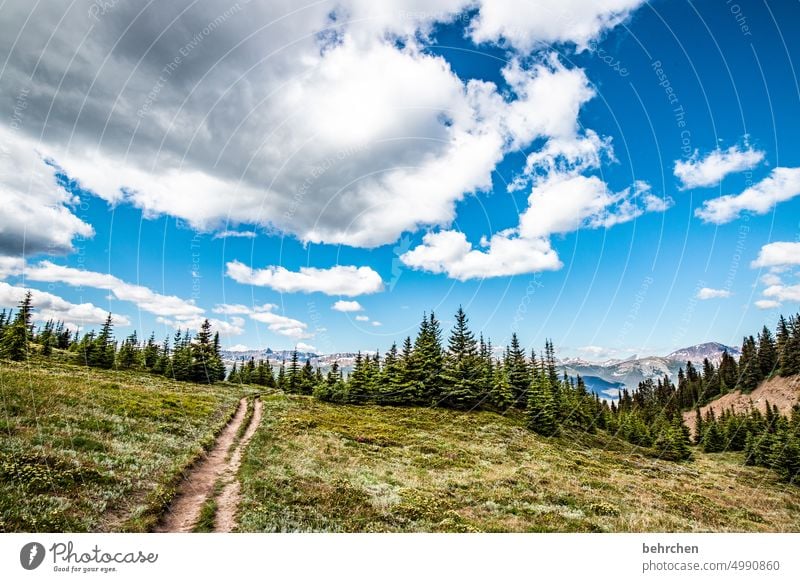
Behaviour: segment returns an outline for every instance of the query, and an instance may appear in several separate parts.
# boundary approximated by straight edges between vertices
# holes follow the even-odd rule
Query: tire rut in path
[[[236,512],[239,504],[241,485],[237,477],[243,453],[260,424],[262,415],[262,403],[260,398],[255,398],[254,407],[251,421],[227,464],[225,475],[226,482],[217,500],[214,532],[231,532],[236,524]]]
[[[247,398],[242,398],[233,417],[220,434],[211,450],[189,472],[179,487],[177,494],[160,524],[155,528],[155,532],[191,532],[199,518],[202,507],[206,500],[213,495],[214,486],[229,464],[226,460],[231,445],[235,442],[237,434],[246,414],[247,406]],[[253,422],[250,427],[254,431]]]

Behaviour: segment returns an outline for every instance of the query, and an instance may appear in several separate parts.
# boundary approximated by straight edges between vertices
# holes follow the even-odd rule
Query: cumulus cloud
[[[758,257],[750,265],[755,268],[762,267],[779,267],[800,265],[800,242],[772,242],[761,247]]]
[[[261,269],[254,269],[238,261],[227,262],[227,275],[239,283],[267,287],[285,293],[302,292],[306,293],[319,292],[330,295],[354,296],[379,292],[383,289],[383,283],[379,274],[369,267],[337,266],[326,269],[303,267],[296,271],[291,271],[281,266],[271,266]]]
[[[604,31],[625,21],[633,11],[642,4],[645,0],[541,0],[534,2],[511,0],[484,0],[480,5],[478,16],[472,23],[470,35],[477,42],[502,42],[522,51],[530,51],[544,43],[575,43],[580,51],[586,49],[591,41],[601,35]]]
[[[113,275],[65,266],[57,265],[49,261],[42,261],[35,266],[30,266],[25,273],[28,280],[53,283],[61,283],[76,287],[88,287],[110,291],[113,296],[119,300],[134,303],[138,308],[158,316],[190,319],[198,317],[203,314],[203,309],[191,302],[178,297],[159,294],[144,286],[128,283]]]
[[[149,217],[172,215],[199,229],[243,233],[239,225],[256,225],[291,234],[304,241],[372,247],[393,242],[402,232],[451,224],[457,203],[466,195],[490,189],[492,172],[509,151],[530,145],[535,138],[561,138],[575,126],[577,109],[590,93],[582,71],[527,59],[526,51],[550,42],[574,42],[580,47],[625,19],[643,0],[517,2],[460,0],[370,2],[359,0],[311,4],[300,10],[289,0],[237,4],[183,0],[140,7],[116,2],[103,16],[103,26],[94,26],[94,0],[78,0],[69,11],[40,11],[31,19],[27,4],[7,10],[0,25],[0,52],[10,56],[0,84],[5,95],[30,86],[22,131],[45,138],[42,152],[87,190],[113,204],[132,204]],[[505,93],[492,83],[458,78],[446,60],[425,50],[433,25],[458,17],[474,19],[469,33],[479,42],[507,43],[522,54],[504,74],[514,91]],[[63,194],[50,183],[46,202],[37,205],[27,224],[50,224],[54,227],[28,231],[44,239],[25,243],[28,247],[70,249],[71,235],[91,236],[91,227],[73,215]],[[42,165],[32,147],[10,153],[16,167]],[[25,234],[19,227],[7,244],[18,247]],[[14,202],[24,205],[32,200],[15,194]],[[40,38],[53,38],[44,48]]]
[[[33,316],[36,321],[60,320],[76,328],[104,323],[109,312],[90,303],[74,304],[56,295],[35,289],[30,289],[32,296]],[[29,289],[10,285],[4,282],[0,282],[0,305],[14,309]],[[127,326],[131,323],[128,318],[119,314],[112,314],[112,318],[116,326]]]
[[[244,331],[245,320],[240,317],[232,317],[226,320],[222,320],[214,318],[208,318],[213,330],[219,332],[221,336],[226,337],[242,335]],[[194,331],[199,330],[207,317],[201,316],[187,316],[175,318],[169,318],[160,316],[156,318],[156,322],[178,329],[188,329]]]
[[[707,223],[724,224],[736,219],[744,212],[751,212],[755,214],[765,214],[771,210],[779,203],[793,198],[800,195],[800,168],[777,167],[773,169],[769,176],[758,183],[748,188],[738,195],[726,195],[705,201],[702,207],[695,210],[695,215]]]
[[[0,256],[0,279],[4,279],[10,276],[18,275],[23,272],[25,265],[25,261],[22,257]]]
[[[239,304],[219,304],[212,310],[216,313],[235,316],[231,319],[239,319],[243,325],[243,321],[235,315],[246,315],[252,320],[260,323],[264,323],[271,332],[298,340],[313,337],[314,334],[309,332],[307,323],[276,313],[278,306],[267,303],[250,307]]]
[[[773,298],[774,300],[779,301],[800,302],[800,284],[794,285],[773,285],[766,288],[762,294],[766,297]]]
[[[771,300],[756,300],[755,305],[760,309],[772,309],[780,307],[782,305],[779,301]]]
[[[316,351],[316,347],[312,345],[302,342],[298,342],[295,347],[298,350],[309,352],[314,352]]]
[[[41,253],[64,254],[74,250],[73,242],[76,237],[92,237],[95,233],[93,227],[75,215],[75,208],[80,201],[70,194],[57,182],[54,167],[47,163],[36,141],[0,124],[0,205],[4,210],[0,215],[0,254],[11,255],[33,255]]]
[[[731,296],[731,292],[729,290],[708,288],[709,287],[703,287],[696,293],[696,298],[702,300],[706,300],[720,298],[727,298]]]
[[[368,322],[370,319],[368,316],[364,315],[356,315],[355,318],[356,321],[364,322]]]
[[[364,309],[358,301],[348,301],[340,300],[335,302],[331,308],[334,310],[342,312],[352,312],[361,311]]]
[[[373,321],[372,320],[371,325],[375,327],[379,327],[383,325],[382,324],[380,321]]]
[[[423,238],[422,244],[400,256],[401,261],[410,267],[435,273],[443,273],[460,280],[515,275],[526,273],[560,269],[562,264],[550,241],[550,235],[570,232],[582,228],[607,228],[633,220],[646,212],[663,211],[671,206],[671,199],[663,200],[652,194],[647,183],[638,182],[632,187],[616,193],[609,190],[607,184],[595,176],[585,176],[578,174],[561,174],[557,172],[533,186],[528,202],[529,206],[520,216],[519,226],[496,233],[490,239],[481,241],[482,249],[474,249],[463,233],[452,230],[428,233]]]
[[[765,153],[748,146],[743,149],[736,144],[725,150],[717,149],[701,158],[697,149],[692,157],[686,160],[676,160],[674,167],[674,175],[680,180],[682,189],[702,187],[709,187],[718,185],[727,175],[751,169],[764,160]]]

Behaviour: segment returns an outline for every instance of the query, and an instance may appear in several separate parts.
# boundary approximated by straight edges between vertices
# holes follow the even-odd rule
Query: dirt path
[[[247,408],[247,400],[242,398],[234,416],[220,434],[215,444],[205,457],[192,468],[180,486],[177,494],[166,515],[155,531],[160,532],[190,532],[198,520],[203,504],[213,493],[214,485],[227,468],[229,464],[226,459],[230,446],[234,443],[240,427],[245,417]],[[255,423],[251,423],[248,433],[254,429]]]
[[[217,512],[215,518],[214,532],[231,532],[236,524],[235,517],[240,498],[240,484],[237,475],[241,462],[242,455],[249,442],[260,424],[262,415],[262,403],[260,399],[255,399],[252,419],[246,431],[240,440],[227,465],[225,472],[226,484],[217,499]]]

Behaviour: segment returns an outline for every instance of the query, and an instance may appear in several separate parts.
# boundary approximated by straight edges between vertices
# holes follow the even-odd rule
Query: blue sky
[[[800,16],[798,3],[610,1],[603,7],[579,0],[548,4],[536,14],[511,1],[489,4],[453,0],[438,3],[389,2],[380,10],[354,1],[303,7],[212,2],[141,9],[93,4],[36,11],[24,3],[10,3],[0,47],[7,60],[0,74],[4,111],[0,186],[6,215],[0,228],[0,300],[11,306],[26,286],[39,291],[40,312],[89,329],[109,310],[119,316],[119,334],[156,332],[158,338],[208,317],[216,320],[227,346],[289,348],[297,344],[324,352],[383,349],[415,331],[422,313],[433,308],[446,325],[459,305],[465,306],[474,329],[503,344],[515,330],[526,345],[537,348],[550,336],[562,355],[596,358],[657,354],[708,340],[739,345],[741,336],[798,309],[800,241],[800,90],[794,66],[800,47],[791,27]]]

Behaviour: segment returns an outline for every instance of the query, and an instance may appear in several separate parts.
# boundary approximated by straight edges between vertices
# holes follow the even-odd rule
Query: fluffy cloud
[[[162,317],[168,318],[187,319],[196,318],[203,314],[203,309],[191,302],[175,296],[161,295],[144,286],[128,283],[112,275],[64,266],[57,265],[49,261],[42,261],[38,265],[29,267],[25,274],[28,279],[35,281],[66,284],[75,287],[88,287],[110,291],[116,299],[134,303],[138,308]]]
[[[401,255],[401,261],[410,267],[435,273],[445,273],[450,277],[462,280],[514,275],[532,272],[561,269],[562,264],[549,239],[551,235],[569,232],[582,228],[607,228],[633,220],[646,212],[663,211],[672,205],[671,199],[662,200],[651,193],[648,185],[642,182],[616,193],[609,191],[607,184],[595,176],[585,176],[578,174],[563,174],[556,172],[534,186],[529,197],[529,206],[520,216],[519,227],[499,232],[481,243],[485,250],[474,249],[463,233],[451,230],[425,234],[421,245]]]
[[[351,312],[362,311],[363,308],[358,301],[349,301],[339,300],[333,304],[332,309],[337,311],[344,312]]]
[[[298,340],[313,337],[313,334],[308,331],[308,325],[301,321],[276,313],[277,305],[267,303],[250,307],[239,304],[219,304],[212,310],[216,313],[228,315],[247,315],[251,319],[257,322],[266,324],[271,332]],[[231,319],[242,319],[235,316]]]
[[[674,167],[674,175],[680,180],[682,189],[714,186],[719,184],[726,175],[751,169],[764,160],[765,155],[763,151],[756,150],[751,147],[741,148],[735,145],[725,150],[717,149],[701,158],[697,149],[689,160],[676,160]]]
[[[756,300],[755,305],[760,309],[772,309],[780,307],[782,305],[779,301],[771,300]]]
[[[0,279],[4,279],[10,276],[18,275],[22,273],[25,266],[25,260],[20,257],[0,256]]]
[[[743,212],[749,211],[755,214],[765,214],[771,210],[779,203],[800,195],[800,168],[792,168],[778,167],[773,169],[771,175],[737,195],[726,195],[705,201],[702,207],[695,210],[695,215],[707,223],[724,224],[736,219]]]
[[[356,315],[355,318],[356,321],[364,322],[368,322],[370,319],[368,316],[364,315]]]
[[[764,245],[761,249],[757,258],[750,265],[755,268],[762,267],[779,267],[800,265],[800,242],[775,242]]]
[[[512,0],[484,0],[480,5],[479,14],[472,24],[470,35],[477,42],[504,42],[522,51],[530,51],[544,43],[570,42],[576,44],[579,49],[586,49],[590,41],[600,36],[602,32],[625,21],[632,12],[642,4],[645,0],[540,0],[536,2]]]
[[[731,296],[731,292],[729,290],[708,288],[709,287],[703,287],[696,293],[696,298],[702,300],[706,300],[720,298],[727,298]]]
[[[463,233],[455,231],[442,231],[435,233],[429,233],[424,236],[422,244],[401,256],[402,262],[410,267],[434,273],[444,273],[453,278],[464,281],[469,279],[511,275],[548,270],[556,270],[561,268],[562,264],[555,251],[551,248],[548,240],[541,238],[522,238],[511,232],[496,233],[490,240],[486,250],[474,250]]]
[[[104,323],[108,314],[106,310],[97,307],[90,303],[73,304],[56,295],[30,288],[32,295],[32,302],[34,309],[33,316],[37,321],[60,320],[74,327],[81,327]],[[0,282],[0,305],[14,308],[24,296],[29,289]],[[113,322],[118,326],[125,326],[130,325],[129,319],[122,315],[112,314]]]
[[[403,232],[452,223],[456,205],[465,195],[490,188],[492,171],[510,150],[529,145],[534,138],[561,138],[576,125],[576,111],[591,92],[582,71],[526,59],[514,61],[504,74],[514,90],[506,94],[491,83],[460,79],[445,60],[424,50],[434,23],[474,17],[470,32],[478,42],[508,42],[520,52],[555,40],[583,45],[622,21],[642,0],[566,1],[540,3],[461,0],[367,2],[363,0],[310,4],[299,11],[290,0],[238,3],[177,1],[151,4],[144,9],[118,1],[102,15],[103,26],[95,26],[95,1],[78,0],[69,11],[40,11],[31,19],[26,4],[6,10],[0,28],[0,52],[11,56],[0,83],[4,94],[14,95],[20,87],[30,87],[22,132],[45,136],[42,152],[85,188],[113,204],[127,203],[142,209],[147,217],[170,214],[201,230],[225,229],[227,235],[246,224],[278,229],[306,241],[371,247],[392,242]],[[71,214],[63,194],[51,186],[46,203],[37,205],[28,224],[53,224],[53,228],[38,229],[36,247],[68,249],[72,235],[90,236],[92,228]],[[42,165],[31,146],[10,154],[15,166]],[[23,231],[10,235],[10,246],[19,246]],[[32,199],[17,196],[12,201],[24,205]]]
[[[283,293],[302,292],[306,293],[319,292],[330,295],[354,296],[379,292],[383,289],[383,283],[379,274],[369,267],[337,266],[326,269],[303,267],[296,271],[292,271],[280,266],[271,266],[261,269],[254,269],[238,261],[227,262],[227,275],[239,283],[267,287]]]
[[[316,351],[316,347],[312,345],[302,342],[298,342],[295,347],[298,350],[309,352],[314,352]]]
[[[222,320],[214,318],[208,318],[213,330],[219,332],[221,336],[228,337],[242,335],[244,331],[245,320],[240,317],[233,317],[226,320]],[[184,317],[172,319],[160,316],[156,318],[156,322],[178,329],[188,329],[194,331],[199,330],[205,321],[206,317]]]
[[[32,255],[42,253],[61,254],[73,251],[73,240],[77,237],[93,237],[94,229],[75,215],[74,210],[79,201],[64,190],[57,182],[54,168],[46,162],[35,141],[0,124],[0,205],[4,210],[0,215],[0,254],[13,255]]]
[[[800,302],[800,284],[794,285],[775,285],[767,287],[763,292],[763,296],[771,298],[778,301]]]

